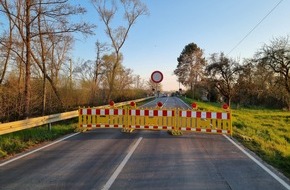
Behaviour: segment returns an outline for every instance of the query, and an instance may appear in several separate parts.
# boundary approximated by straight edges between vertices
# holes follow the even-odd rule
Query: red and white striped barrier
[[[81,127],[94,128],[122,128],[125,126],[123,125],[117,125],[103,124],[82,124]]]
[[[194,128],[184,127],[180,127],[179,130],[184,131],[200,132],[209,133],[225,134],[230,134],[230,130],[215,129],[211,129],[207,128],[208,129],[202,128]]]
[[[200,118],[205,119],[226,119],[224,120],[230,119],[230,113],[222,112],[209,112],[193,111],[187,110],[185,111],[180,111],[179,116],[182,117]]]
[[[174,128],[171,126],[146,126],[136,125],[132,125],[130,126],[129,127],[129,128],[134,129],[146,129],[161,130],[171,130]]]
[[[107,109],[91,108],[83,108],[81,109],[80,110],[80,114],[83,115],[125,115],[125,110],[123,109]]]
[[[118,128],[126,130],[140,129],[159,130],[188,131],[195,132],[219,134],[232,134],[232,130],[231,115],[230,111],[226,112],[214,112],[191,110],[183,110],[173,109],[169,110],[163,109],[137,109],[132,103],[131,108],[122,109],[114,108],[83,108],[79,110],[79,126],[86,128]]]
[[[147,110],[131,109],[133,110],[129,110],[129,115],[132,116],[146,116],[153,117],[155,116],[164,117],[162,116],[167,117],[171,117],[175,116],[175,111],[173,110]]]

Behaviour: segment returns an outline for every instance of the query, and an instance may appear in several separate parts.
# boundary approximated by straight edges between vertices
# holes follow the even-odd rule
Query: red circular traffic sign
[[[160,83],[163,79],[163,74],[159,71],[154,71],[151,75],[151,80],[155,83]]]

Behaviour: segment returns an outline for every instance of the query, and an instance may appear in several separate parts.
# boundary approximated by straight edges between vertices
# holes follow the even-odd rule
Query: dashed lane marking
[[[106,183],[102,189],[103,190],[108,190],[112,185],[118,176],[121,172],[124,167],[134,152],[135,150],[138,146],[142,139],[142,137],[139,137],[139,138],[132,148],[131,148],[126,156],[120,164],[112,175]]]

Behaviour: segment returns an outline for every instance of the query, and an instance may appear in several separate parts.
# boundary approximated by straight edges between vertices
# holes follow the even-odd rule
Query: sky
[[[270,44],[270,41],[277,37],[285,37],[290,34],[290,0],[283,0],[270,14],[270,11],[282,0],[143,0],[149,9],[150,15],[140,17],[137,22],[130,31],[128,38],[121,50],[124,57],[123,64],[126,68],[132,69],[135,75],[140,75],[143,80],[148,81],[153,71],[157,70],[162,72],[164,77],[161,83],[164,91],[175,91],[179,89],[177,78],[173,73],[177,66],[177,58],[188,43],[196,43],[204,52],[205,57],[208,58],[211,54],[216,53],[224,52],[228,57],[241,60],[252,57],[264,44]],[[81,6],[86,7],[88,12],[82,19],[97,25],[95,31],[96,35],[84,38],[79,37],[75,44],[72,54],[73,59],[95,60],[96,55],[95,42],[98,40],[102,42],[109,42],[104,30],[104,25],[99,19],[96,11],[89,1],[80,1]],[[242,40],[246,35],[246,39]],[[241,43],[236,47],[239,42]]]

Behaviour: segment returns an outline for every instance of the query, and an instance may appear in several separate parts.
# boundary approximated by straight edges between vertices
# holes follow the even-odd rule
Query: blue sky
[[[164,78],[162,82],[163,90],[178,90],[179,87],[173,72],[177,65],[176,59],[186,45],[193,42],[203,49],[206,57],[210,57],[210,54],[223,52],[227,54],[254,28],[269,12],[281,0],[174,0],[143,0],[150,12],[149,16],[140,17],[136,24],[131,30],[128,38],[121,50],[124,56],[123,65],[127,68],[133,69],[134,73],[140,75],[144,80],[149,80],[152,72],[158,70],[164,74]],[[229,57],[242,59],[252,57],[264,43],[268,43],[275,37],[285,36],[290,35],[290,0],[284,0],[237,48],[228,55]],[[91,36],[87,38],[81,38],[75,43],[75,47],[72,55],[74,59],[94,60],[96,56],[95,49],[95,42],[98,40],[104,42],[108,41],[103,29],[103,23],[100,21],[96,12],[89,1],[81,1],[80,4],[88,9],[88,14],[82,18],[98,25],[95,36]]]

